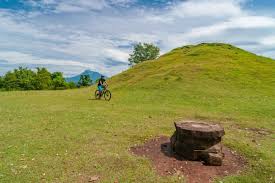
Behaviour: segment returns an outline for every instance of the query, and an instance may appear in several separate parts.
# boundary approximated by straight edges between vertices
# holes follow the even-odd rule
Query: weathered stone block
[[[172,148],[175,153],[180,156],[186,159],[191,160],[200,160],[205,161],[206,164],[213,165],[217,166],[222,164],[223,155],[222,150],[221,141],[222,137],[225,133],[223,128],[219,125],[215,125],[211,124],[194,122],[182,122],[180,123],[175,123],[176,130],[170,139]]]
[[[223,157],[222,153],[209,153],[208,156],[208,158],[204,160],[206,164],[216,166],[221,166],[222,164]]]

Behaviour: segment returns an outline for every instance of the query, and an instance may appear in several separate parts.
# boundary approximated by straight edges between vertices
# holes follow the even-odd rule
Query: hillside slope
[[[259,56],[238,48],[231,45],[214,43],[209,45],[205,43],[194,46],[186,46],[172,50],[172,51],[162,56],[155,61],[150,61],[137,65],[125,72],[113,78],[113,81],[119,81],[123,85],[136,86],[140,88],[148,87],[147,83],[151,82],[149,88],[157,86],[166,87],[173,83],[184,84],[190,82],[199,82],[207,80],[216,85],[225,84],[224,82],[230,82],[232,87],[232,82],[235,84],[234,87],[238,87],[241,85],[247,87],[256,86],[254,87],[262,86],[271,88],[275,83],[274,73],[275,71],[275,60]]]
[[[155,102],[165,104],[171,104],[178,107],[183,106],[195,107],[199,109],[210,111],[214,113],[222,112],[225,118],[230,118],[234,119],[234,116],[241,116],[245,118],[255,117],[260,120],[264,118],[275,119],[275,62],[274,60],[256,55],[228,44],[222,44],[215,43],[211,44],[201,44],[193,46],[186,46],[175,49],[154,61],[149,61],[135,66],[127,71],[114,77],[110,81],[115,89],[132,91],[128,95],[143,95],[144,99],[139,101]]]

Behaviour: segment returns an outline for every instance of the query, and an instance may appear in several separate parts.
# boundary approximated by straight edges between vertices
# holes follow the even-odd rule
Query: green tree
[[[15,76],[14,72],[8,71],[10,72],[7,72],[3,78],[3,88],[7,90],[18,90],[20,89],[18,84],[17,81],[16,74]]]
[[[52,80],[52,85],[53,89],[66,89],[66,83],[62,73],[60,72],[54,72],[54,74],[53,72],[51,76]]]
[[[45,68],[37,68],[36,78],[35,85],[35,86],[37,90],[41,90],[50,89],[52,82],[51,73]]]
[[[3,77],[0,76],[0,88],[3,88],[4,84],[4,80]]]
[[[36,73],[33,71],[27,68],[19,67],[19,69],[14,69],[14,73],[16,78],[16,85],[22,90],[34,90],[35,88],[35,79]]]
[[[73,89],[77,87],[75,83],[73,82],[68,82],[67,84],[67,88]]]
[[[78,86],[90,86],[92,82],[92,81],[89,75],[81,75],[79,81],[78,82]]]
[[[4,77],[0,77],[0,89],[3,90],[35,90],[56,89],[62,89],[75,88],[77,87],[75,83],[71,82],[67,83],[61,72],[55,72],[51,74],[46,68],[37,68],[37,73],[32,70],[27,68],[19,67],[19,68],[12,71],[7,72]],[[88,77],[86,75],[82,80],[81,84],[84,86],[88,86],[91,82],[90,78],[86,78]]]
[[[28,90],[35,89],[34,85],[35,77],[36,73],[31,70],[26,68],[20,67],[19,68],[9,72],[5,74],[4,78],[3,76],[2,87],[5,88],[7,90]]]
[[[130,54],[130,58],[128,59],[129,63],[129,65],[134,65],[144,61],[153,60],[159,57],[160,51],[160,49],[156,46],[153,44],[143,43],[139,43],[134,46],[134,48],[133,52],[134,53]]]

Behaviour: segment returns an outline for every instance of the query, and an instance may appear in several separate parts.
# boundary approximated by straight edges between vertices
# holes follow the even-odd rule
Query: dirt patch
[[[158,174],[162,176],[177,174],[183,175],[187,178],[189,183],[209,183],[213,181],[217,177],[222,177],[238,173],[244,168],[246,162],[245,162],[244,158],[227,148],[223,146],[223,151],[225,155],[222,166],[207,166],[203,164],[203,162],[192,161],[188,161],[175,156],[171,149],[169,137],[162,136],[151,140],[147,141],[144,145],[132,147],[131,150],[135,155],[142,156],[149,158],[152,162]]]

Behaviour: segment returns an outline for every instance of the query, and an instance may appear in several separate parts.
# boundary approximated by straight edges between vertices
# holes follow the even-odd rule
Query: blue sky
[[[38,66],[47,68],[51,71],[62,71],[67,76],[75,75],[86,69],[94,70],[110,76],[118,73],[128,68],[127,60],[133,44],[140,42],[150,42],[158,45],[164,53],[174,48],[188,44],[196,44],[202,42],[223,42],[230,43],[258,54],[275,58],[275,0],[150,0],[22,0],[0,0],[0,75],[19,66],[34,68]]]

